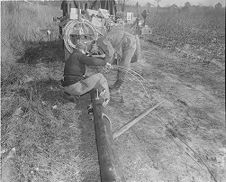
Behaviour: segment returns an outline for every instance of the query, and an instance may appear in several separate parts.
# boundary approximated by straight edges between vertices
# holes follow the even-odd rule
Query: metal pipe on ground
[[[96,91],[95,89],[90,92],[92,104],[93,106],[94,122],[95,128],[96,142],[98,154],[98,158],[100,167],[100,171],[101,181],[104,182],[113,182],[124,181],[122,174],[120,172],[120,166],[118,158],[113,149],[113,140],[111,128],[111,124],[107,117],[103,117],[105,116],[104,112],[104,108],[98,97],[97,89]]]

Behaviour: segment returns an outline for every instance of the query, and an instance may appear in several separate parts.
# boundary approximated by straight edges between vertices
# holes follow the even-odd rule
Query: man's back
[[[113,29],[105,35],[104,38],[111,42],[112,46],[115,48],[119,46],[120,46],[120,44],[124,36],[125,32],[123,29]]]
[[[76,50],[73,54],[72,53],[67,61],[66,60],[64,71],[64,75],[70,75],[79,76],[83,76],[85,73],[85,65],[96,66],[103,66],[107,63],[102,59],[99,59],[91,57],[89,57],[80,52],[81,51]]]

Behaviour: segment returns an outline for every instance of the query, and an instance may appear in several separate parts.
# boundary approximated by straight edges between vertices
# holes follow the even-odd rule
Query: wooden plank
[[[148,109],[144,112],[142,113],[137,117],[131,121],[130,121],[120,128],[118,131],[114,132],[113,136],[113,140],[114,139],[118,137],[128,130],[129,129],[134,125],[137,123],[143,118],[147,115],[152,111],[158,107],[163,103],[163,101],[159,103],[155,105],[155,106]]]
[[[91,98],[93,106],[94,121],[95,129],[96,141],[98,154],[98,158],[100,167],[100,171],[101,181],[104,182],[111,182],[122,181],[123,177],[120,173],[118,169],[120,168],[120,165],[116,155],[113,149],[113,140],[111,128],[111,124],[107,117],[104,117],[104,109],[99,99],[97,99],[97,91],[92,89],[91,94]]]

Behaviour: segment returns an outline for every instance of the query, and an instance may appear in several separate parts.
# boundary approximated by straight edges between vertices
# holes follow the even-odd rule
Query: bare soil
[[[187,59],[181,58],[177,55],[161,49],[153,45],[143,42],[143,53],[146,62],[143,66],[142,73],[149,83],[149,89],[152,99],[148,100],[142,93],[142,89],[139,89],[139,84],[132,84],[137,86],[133,86],[128,82],[124,88],[125,98],[125,103],[117,106],[110,105],[111,115],[117,125],[121,125],[128,120],[139,113],[149,105],[163,100],[165,101],[162,106],[151,113],[144,119],[123,135],[116,140],[116,146],[124,171],[127,181],[140,181],[144,182],[149,181],[214,181],[226,181],[225,154],[226,147],[225,116],[225,86],[224,69],[220,68],[213,64],[206,65],[202,62],[198,62]]]

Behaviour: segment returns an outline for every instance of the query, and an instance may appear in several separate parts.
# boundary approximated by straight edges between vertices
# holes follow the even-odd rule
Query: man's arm
[[[106,61],[104,59],[92,57],[87,56],[83,54],[80,54],[79,62],[82,64],[93,66],[104,66],[106,65]]]
[[[112,46],[111,42],[106,39],[104,39],[103,42],[107,47],[106,51],[108,52],[105,52],[105,62],[108,63],[112,64],[115,50],[114,49]]]
[[[92,57],[99,58],[105,58],[107,56],[104,54],[100,55],[92,55]]]

